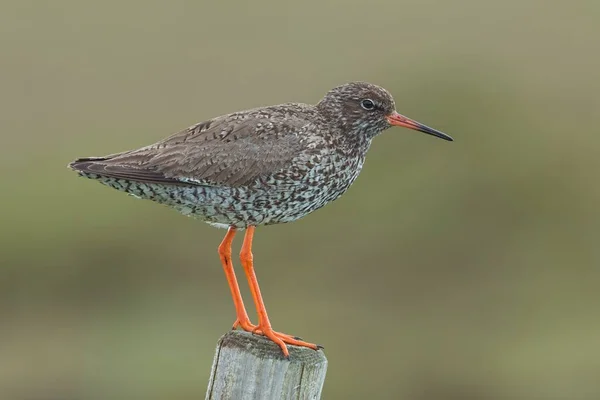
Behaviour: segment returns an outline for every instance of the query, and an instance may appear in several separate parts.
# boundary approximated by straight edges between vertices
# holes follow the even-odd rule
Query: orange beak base
[[[393,126],[397,126],[404,127],[422,132],[449,141],[453,141],[452,137],[442,132],[410,119],[396,112],[394,112],[386,117],[387,121]]]

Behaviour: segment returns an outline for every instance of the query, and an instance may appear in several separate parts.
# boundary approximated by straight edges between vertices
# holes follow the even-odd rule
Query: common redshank
[[[102,157],[79,158],[68,165],[81,175],[137,197],[161,203],[215,226],[229,229],[217,250],[232,294],[237,318],[232,326],[268,337],[280,347],[285,357],[289,357],[287,344],[319,349],[319,346],[273,330],[261,294],[253,266],[252,243],[256,226],[292,222],[339,198],[359,176],[372,139],[383,131],[393,126],[406,127],[450,141],[450,136],[397,113],[393,98],[387,90],[367,82],[352,82],[337,87],[329,91],[317,105],[289,103],[236,112],[196,124],[152,145]],[[245,230],[240,258],[257,311],[258,325],[252,324],[246,311],[233,268],[231,253],[231,245],[237,230]]]

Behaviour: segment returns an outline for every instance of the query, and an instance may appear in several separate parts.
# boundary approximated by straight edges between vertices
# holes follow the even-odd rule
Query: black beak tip
[[[417,130],[430,135],[443,139],[447,141],[454,141],[454,139],[450,136],[442,132],[435,129],[429,127],[425,125],[419,124]]]
[[[451,142],[455,140],[450,136],[446,134],[439,131],[433,130],[429,130],[427,131],[423,131],[426,133],[441,139]]]

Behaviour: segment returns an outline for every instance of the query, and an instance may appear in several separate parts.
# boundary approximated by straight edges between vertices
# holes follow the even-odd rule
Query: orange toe
[[[250,332],[254,332],[258,327],[250,322],[249,319],[239,319],[238,317],[234,323],[232,329],[237,329],[238,327],[245,331]]]
[[[317,350],[324,347],[318,345],[301,340],[295,336],[273,331],[271,327],[259,327],[258,331],[264,336],[268,338],[278,345],[281,349],[283,353],[284,357],[289,358],[289,352],[287,348],[286,344],[297,346],[310,348],[314,350]]]
[[[274,331],[270,326],[262,327],[252,324],[249,320],[245,319],[241,320],[237,319],[233,325],[233,329],[240,328],[245,331],[255,334],[267,337],[268,338],[280,347],[285,357],[289,357],[289,353],[286,344],[297,346],[310,348],[314,350],[322,349],[322,346],[307,342],[296,336]]]

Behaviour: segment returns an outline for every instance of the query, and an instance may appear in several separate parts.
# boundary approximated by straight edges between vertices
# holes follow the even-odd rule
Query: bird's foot
[[[233,325],[232,330],[239,328],[250,333],[265,336],[262,330],[258,326],[253,324],[247,319],[236,319]],[[284,334],[279,332],[273,332],[277,335],[281,337],[285,337],[292,340],[297,340],[301,341],[303,339],[297,336]]]
[[[251,323],[249,319],[246,318],[244,319],[237,318],[232,327],[232,330],[234,330],[238,328],[238,327],[245,331],[249,332],[253,332],[257,327],[257,326]]]
[[[318,350],[323,348],[323,346],[318,345],[304,341],[295,336],[282,333],[274,331],[270,326],[258,326],[255,332],[264,336],[268,338],[280,347],[283,353],[284,357],[289,359],[289,352],[287,348],[286,344],[310,348],[314,350]]]
[[[237,319],[233,325],[233,329],[240,328],[245,331],[264,336],[268,338],[280,347],[284,355],[284,357],[289,358],[289,352],[286,345],[287,344],[303,347],[307,347],[316,350],[323,349],[323,346],[303,341],[300,337],[286,334],[274,331],[270,326],[263,326],[263,327],[252,324],[248,319],[242,319],[244,320]]]

